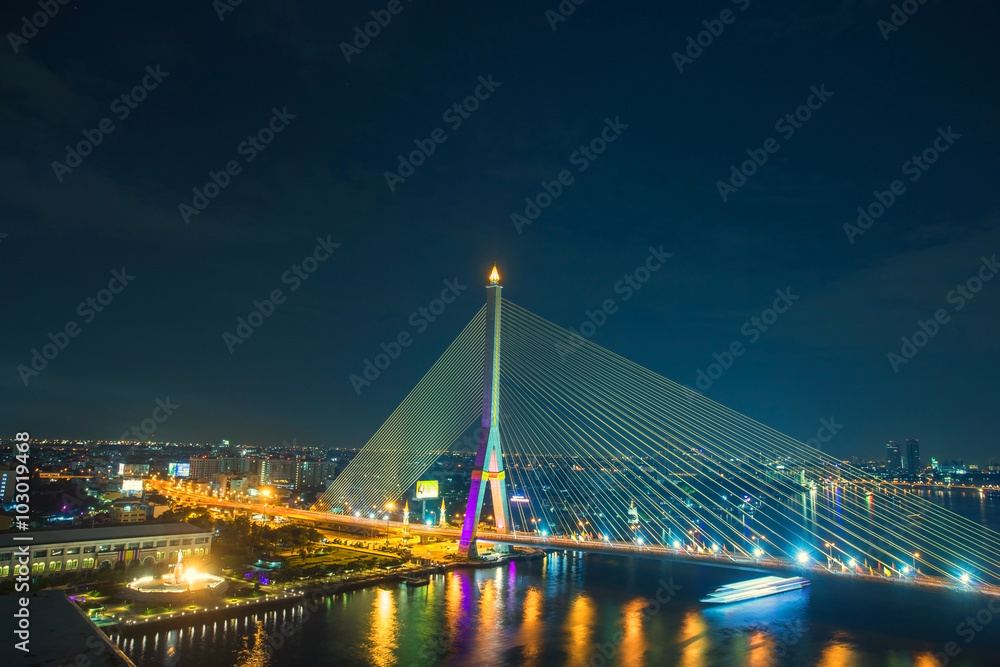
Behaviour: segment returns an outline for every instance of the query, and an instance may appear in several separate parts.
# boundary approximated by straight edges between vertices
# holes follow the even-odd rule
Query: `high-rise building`
[[[895,472],[900,470],[902,466],[901,452],[899,446],[890,440],[886,446],[886,467],[888,472]]]
[[[189,477],[194,480],[214,479],[216,475],[220,472],[219,462],[219,458],[197,457],[190,457],[190,466]]]
[[[906,462],[907,472],[911,475],[915,475],[919,473],[924,469],[920,461],[919,440],[914,438],[906,440]]]

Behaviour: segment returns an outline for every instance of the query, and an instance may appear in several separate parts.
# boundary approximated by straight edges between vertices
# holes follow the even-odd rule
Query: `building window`
[[[36,562],[32,563],[31,570],[32,573],[35,574],[43,573],[45,569],[45,562]]]
[[[174,539],[169,541],[169,546],[177,546],[181,543],[179,539]]]
[[[50,556],[59,556],[63,555],[63,549],[51,549],[49,553]]]
[[[78,547],[74,548],[67,548],[66,550],[66,554],[69,555],[73,555],[78,554],[80,553],[80,549],[81,548]]]
[[[154,542],[152,541],[145,541],[147,542],[143,542],[141,547],[142,549],[153,548],[154,546]]]
[[[5,578],[9,576],[10,568],[10,566],[9,566],[3,565],[5,566],[0,566],[0,577]]]
[[[172,561],[176,560],[176,558],[177,552],[172,550],[168,554],[168,558]]]
[[[33,558],[45,558],[47,555],[47,550],[37,550],[33,552]]]
[[[127,547],[128,550],[133,550],[141,548],[140,547],[140,543],[138,542],[134,542],[136,543],[129,543]]]
[[[93,546],[84,546],[83,549],[83,553],[95,553],[97,547]]]
[[[125,549],[125,544],[123,543],[118,543],[120,544],[115,544],[112,549],[113,551],[117,552],[124,551]]]
[[[111,545],[108,545],[104,544],[106,545],[101,545],[97,548],[99,553],[103,553],[111,551]]]
[[[182,544],[185,545],[191,545],[193,540],[190,538],[184,538]]]
[[[73,570],[77,569],[78,565],[78,559],[70,559],[66,561],[66,565],[65,569],[69,570]]]
[[[203,544],[209,542],[209,538],[205,537],[201,538],[195,538],[195,544]]]
[[[0,553],[0,561],[11,561],[12,559],[12,554],[8,552],[9,553]]]
[[[204,555],[204,548],[199,548],[194,549],[194,554],[198,556]]]
[[[83,559],[83,568],[88,569],[89,569],[93,568],[94,564],[94,558],[90,557]]]
[[[158,540],[160,541],[156,541],[155,548],[159,548],[167,546],[167,541],[165,540]]]
[[[159,561],[163,560],[165,557],[165,553],[161,551],[157,551],[156,554],[156,560]]]
[[[49,564],[49,569],[52,571],[60,571],[62,565],[61,561],[51,561]]]

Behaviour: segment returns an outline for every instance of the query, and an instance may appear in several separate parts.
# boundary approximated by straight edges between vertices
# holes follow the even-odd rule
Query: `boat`
[[[403,578],[404,582],[407,587],[416,587],[428,585],[430,581],[430,576],[407,576]]]
[[[701,602],[720,604],[725,604],[743,601],[802,589],[810,584],[809,580],[799,577],[782,578],[773,576],[767,576],[759,578],[722,586],[718,588],[706,597],[701,599]]]

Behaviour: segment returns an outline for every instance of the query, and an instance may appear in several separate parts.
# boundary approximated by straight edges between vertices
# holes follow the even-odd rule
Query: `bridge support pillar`
[[[477,553],[475,542],[487,483],[491,491],[495,531],[507,534],[511,529],[509,504],[507,496],[499,424],[500,329],[501,321],[501,288],[498,271],[494,267],[487,290],[485,370],[482,421],[482,435],[478,447],[467,506],[458,550],[460,555],[474,558]]]

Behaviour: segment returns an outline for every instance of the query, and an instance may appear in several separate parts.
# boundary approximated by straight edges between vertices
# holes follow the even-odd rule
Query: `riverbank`
[[[544,552],[539,549],[505,556],[496,560],[484,561],[459,561],[342,578],[331,577],[321,581],[304,582],[298,585],[279,588],[270,586],[261,597],[233,602],[224,600],[200,607],[169,611],[148,616],[125,611],[115,613],[106,617],[113,623],[106,626],[106,630],[128,636],[152,633],[167,629],[175,629],[247,615],[300,603],[304,599],[314,599],[318,597],[333,597],[341,593],[393,583],[402,583],[404,577],[418,577],[445,573],[452,570],[478,568],[494,568],[516,561],[534,560],[544,556]]]

